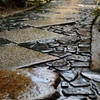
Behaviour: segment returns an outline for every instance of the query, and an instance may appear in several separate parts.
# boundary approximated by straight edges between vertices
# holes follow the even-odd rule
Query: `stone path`
[[[91,11],[91,7],[87,8],[80,6],[81,5],[89,5],[94,4],[93,0],[60,0],[53,0],[48,4],[42,7],[35,11],[26,12],[26,13],[13,17],[6,18],[1,21],[0,32],[1,30],[0,37],[0,53],[1,51],[0,60],[1,65],[2,63],[1,69],[7,67],[5,68],[9,67],[10,61],[14,63],[11,67],[15,67],[19,66],[23,67],[27,65],[27,67],[31,67],[34,69],[33,67],[45,67],[59,74],[61,81],[57,88],[57,92],[58,91],[60,95],[55,98],[55,94],[51,97],[45,98],[45,96],[43,100],[48,100],[46,99],[55,100],[100,100],[100,74],[95,72],[91,72],[90,67],[91,52],[90,48],[91,46],[90,41],[91,37],[90,36],[90,27],[92,19],[90,15]],[[28,65],[32,65],[34,64],[38,64],[33,66],[28,66]],[[17,31],[13,30],[17,28]],[[10,48],[10,53],[8,49],[8,48]],[[36,63],[33,62],[36,60]],[[12,54],[10,54],[11,52],[12,50]],[[33,56],[35,55],[35,59]],[[49,61],[52,60],[54,61]]]

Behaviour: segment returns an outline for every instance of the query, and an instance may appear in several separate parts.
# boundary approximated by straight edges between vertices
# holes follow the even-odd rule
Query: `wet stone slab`
[[[42,19],[36,20],[24,21],[23,23],[36,27],[40,27],[53,25],[62,24],[74,24],[76,22],[74,21],[69,21],[65,20],[55,19],[51,18],[53,19],[48,18],[46,19]]]
[[[79,75],[77,79],[70,83],[73,87],[79,87],[90,86],[90,83],[83,77]]]
[[[66,70],[68,71],[63,71],[59,72],[59,73],[63,79],[67,81],[68,82],[70,82],[76,79],[77,75],[78,75],[76,71],[70,70]]]
[[[82,75],[87,78],[91,80],[93,80],[97,82],[100,82],[100,73],[95,72],[91,71],[87,71],[89,72],[81,72]]]
[[[1,38],[7,39],[16,43],[20,43],[29,42],[35,41],[33,42],[40,40],[48,39],[60,37],[63,37],[65,35],[61,35],[56,33],[50,32],[43,30],[35,28],[28,28],[26,29],[22,29],[10,31],[5,32],[1,32],[0,37]]]
[[[34,51],[29,49],[14,45],[10,46],[0,47],[0,55],[1,53],[0,58],[0,65],[1,63],[0,69],[9,68],[13,68],[11,67],[18,68],[28,66],[35,64],[41,63],[52,60],[58,59],[59,58],[49,55]]]
[[[62,91],[65,96],[76,95],[83,95],[87,96],[90,95],[94,95],[94,93],[90,87],[86,87],[82,88],[83,87],[79,88],[67,88],[62,90],[64,91]]]

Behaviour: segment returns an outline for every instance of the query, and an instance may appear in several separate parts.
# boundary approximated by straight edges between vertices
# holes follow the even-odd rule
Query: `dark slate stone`
[[[69,53],[73,53],[77,52],[77,46],[67,46],[68,51],[67,49],[67,51],[71,52]]]
[[[89,87],[82,87],[84,88],[80,87],[82,88],[67,88],[62,90],[62,91],[65,96],[76,95],[82,95],[86,96],[90,95],[94,95],[94,94],[93,90]]]
[[[42,52],[47,53],[49,53],[53,51],[53,49],[49,48],[47,44],[37,42],[32,48],[31,46],[31,49]]]
[[[84,56],[74,54],[72,55],[67,57],[67,59],[77,61],[90,61],[90,57]]]
[[[0,46],[3,46],[8,45],[12,43],[14,43],[10,41],[2,38],[0,38]]]
[[[70,64],[69,63],[66,59],[65,57],[64,59],[62,59],[50,62],[46,63],[46,65],[51,66],[58,67],[66,65]]]
[[[90,84],[86,79],[79,75],[77,79],[71,82],[70,84],[75,87],[79,87],[90,86]]]
[[[64,46],[60,46],[55,48],[57,49],[55,50],[60,51],[64,51]]]
[[[79,51],[77,52],[82,53],[90,53],[90,48],[84,47],[83,48],[79,48]]]
[[[56,47],[60,45],[58,42],[54,41],[55,42],[48,43],[49,47]]]
[[[89,62],[72,62],[71,68],[72,67],[79,68],[77,67],[82,68],[86,68],[84,67],[88,68],[90,64]]]
[[[69,86],[69,85],[66,81],[62,81],[64,82],[61,82],[61,87],[64,88],[68,88]]]
[[[67,71],[63,71],[59,72],[60,76],[65,80],[68,82],[70,82],[76,79],[77,75],[78,75],[77,72],[76,72],[73,70],[69,70]]]
[[[69,54],[69,53],[61,51],[56,51],[56,50],[50,53],[50,54],[54,56],[61,57],[59,58],[65,57],[71,54]]]

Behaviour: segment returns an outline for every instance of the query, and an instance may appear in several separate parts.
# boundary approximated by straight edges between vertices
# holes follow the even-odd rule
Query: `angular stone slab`
[[[21,43],[34,41],[33,42],[40,40],[48,39],[52,38],[61,37],[65,35],[61,35],[56,33],[50,32],[43,30],[35,28],[28,28],[26,29],[22,29],[10,31],[5,32],[1,32],[0,37],[1,38],[2,38],[12,41],[16,43]]]
[[[23,23],[36,27],[40,27],[52,25],[63,24],[71,24],[76,22],[74,21],[69,21],[69,22],[66,20],[54,19],[53,17],[52,19],[48,18],[49,19],[42,19],[34,20],[24,21]]]
[[[4,69],[9,68],[7,69],[12,68],[19,68],[32,65],[45,62],[50,60],[54,60],[59,58],[49,55],[38,52],[25,48],[19,46],[13,45],[14,46],[10,46],[0,47],[0,69]]]

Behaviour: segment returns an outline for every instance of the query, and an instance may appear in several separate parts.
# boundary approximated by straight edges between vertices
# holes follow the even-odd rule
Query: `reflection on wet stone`
[[[77,79],[70,83],[71,85],[75,87],[79,87],[90,86],[90,84],[86,79],[79,75]]]
[[[63,94],[67,96],[74,95],[83,95],[88,96],[89,95],[93,95],[94,93],[90,87],[86,87],[82,88],[83,87],[79,88],[67,88],[62,90]]]
[[[65,81],[64,80],[61,84],[61,87],[64,88],[68,88],[69,86],[67,82]]]
[[[77,78],[78,73],[72,70],[67,70],[69,71],[65,71],[59,72],[59,73],[62,78],[68,82],[70,82],[74,80],[75,80],[76,76]]]
[[[82,75],[87,78],[91,80],[93,80],[97,82],[100,82],[100,74],[96,72],[89,71],[87,72],[81,72]]]

